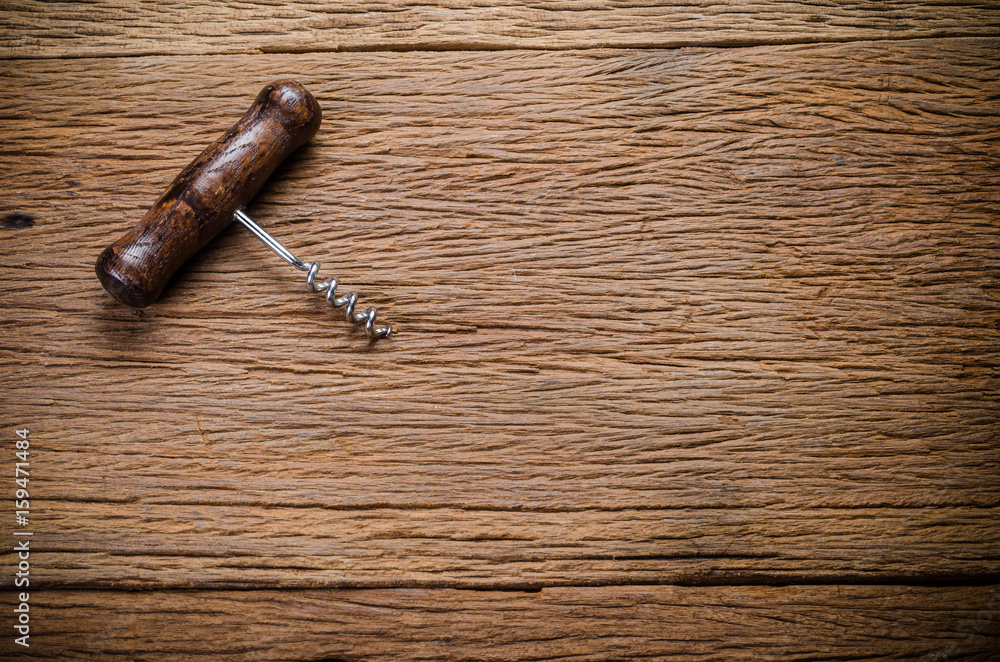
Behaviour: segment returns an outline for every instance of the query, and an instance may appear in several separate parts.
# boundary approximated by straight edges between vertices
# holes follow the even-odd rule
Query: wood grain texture
[[[994,36],[1000,33],[1000,5],[996,2],[916,2],[912,0],[792,2],[726,0],[713,2],[631,0],[599,4],[588,0],[538,0],[534,2],[465,0],[354,2],[329,3],[306,0],[278,3],[255,0],[227,4],[193,0],[171,2],[99,0],[85,3],[5,0],[0,17],[0,57],[16,58],[228,53],[393,50],[565,49],[751,45],[929,37]]]
[[[615,660],[735,661],[744,660],[922,660],[927,662],[995,660],[1000,644],[1000,587],[799,586],[795,587],[653,587],[559,588],[533,593],[445,590],[165,591],[132,593],[116,591],[37,591],[31,598],[40,633],[32,638],[31,659],[188,660],[203,656],[210,641],[212,660],[567,660],[582,661]],[[0,641],[0,651],[12,653],[6,659],[19,659],[7,637]]]
[[[0,384],[3,428],[31,427],[38,587],[538,587],[562,585],[980,581],[998,576],[998,254],[998,67],[995,40],[958,39],[717,50],[365,54],[216,57],[163,57],[6,63],[4,80],[21,94],[0,100],[2,198]],[[291,75],[311,89],[323,107],[325,127],[266,187],[249,211],[299,255],[320,261],[400,328],[398,338],[372,345],[305,291],[298,275],[234,227],[192,261],[153,308],[136,312],[111,301],[93,276],[90,264],[111,237],[131,226],[182,167],[234,120],[262,82]]]

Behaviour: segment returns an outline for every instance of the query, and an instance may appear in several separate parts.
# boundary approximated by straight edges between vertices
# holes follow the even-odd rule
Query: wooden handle
[[[154,302],[176,270],[231,222],[235,210],[247,204],[275,169],[288,155],[315,135],[321,122],[321,108],[306,88],[290,80],[271,83],[261,91],[252,106],[233,128],[211,145],[183,171],[137,225],[105,250],[97,260],[96,273],[104,287],[115,299],[131,307],[142,308]]]

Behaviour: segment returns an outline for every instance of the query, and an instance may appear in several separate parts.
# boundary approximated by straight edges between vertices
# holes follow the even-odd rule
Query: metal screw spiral
[[[356,325],[363,325],[369,338],[378,339],[388,337],[392,331],[391,325],[375,326],[377,311],[374,307],[369,307],[359,314],[355,312],[358,298],[358,294],[353,292],[337,297],[336,292],[339,281],[334,277],[328,278],[317,285],[316,279],[320,265],[316,262],[307,262],[308,271],[306,281],[311,292],[325,293],[325,299],[328,305],[335,308],[345,307],[346,319]]]
[[[330,306],[336,308],[346,307],[346,319],[356,325],[363,325],[367,336],[374,340],[388,337],[393,331],[392,325],[375,326],[377,311],[372,306],[359,313],[355,313],[358,297],[357,293],[350,293],[337,297],[338,279],[331,277],[317,284],[316,280],[320,265],[316,262],[303,262],[290,253],[291,252],[247,216],[243,209],[237,209],[232,218],[243,225],[277,254],[294,267],[307,272],[307,285],[311,292],[325,293],[325,299]]]

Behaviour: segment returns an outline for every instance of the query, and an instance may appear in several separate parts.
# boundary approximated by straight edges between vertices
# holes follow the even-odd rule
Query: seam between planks
[[[954,574],[928,575],[881,575],[868,577],[842,573],[823,575],[792,574],[775,575],[756,573],[721,574],[717,576],[699,573],[660,580],[641,578],[633,580],[532,581],[476,582],[440,580],[432,581],[363,581],[353,580],[318,582],[258,582],[204,581],[194,585],[189,582],[99,581],[61,581],[41,580],[32,583],[38,590],[53,591],[143,591],[208,590],[244,591],[295,590],[455,590],[467,591],[537,593],[547,589],[566,588],[614,588],[659,587],[705,588],[714,587],[797,587],[822,586],[888,586],[950,588],[1000,586],[1000,573],[992,572],[972,575]],[[8,584],[0,589],[13,590]]]
[[[544,46],[529,44],[476,41],[390,43],[304,48],[248,48],[243,51],[224,49],[199,53],[185,53],[162,49],[137,50],[126,53],[87,53],[52,56],[46,55],[0,55],[1,62],[94,59],[123,59],[139,57],[198,57],[327,53],[352,53],[465,52],[529,51],[548,52],[603,50],[669,50],[685,48],[707,48],[728,49],[780,46],[914,41],[937,39],[999,39],[1000,31],[989,35],[978,31],[940,31],[919,35],[883,36],[863,38],[854,37],[745,39],[737,38],[710,40],[687,39],[640,42],[616,41],[599,41],[591,43]]]
[[[167,591],[197,592],[202,591],[223,591],[243,593],[266,592],[281,590],[323,591],[338,592],[382,590],[437,590],[485,593],[511,593],[538,594],[550,589],[625,588],[635,589],[664,587],[697,588],[757,587],[776,588],[786,587],[807,588],[835,586],[959,588],[994,587],[1000,590],[1000,574],[968,581],[922,580],[911,578],[902,578],[898,581],[892,577],[868,581],[837,581],[835,577],[827,581],[820,578],[800,583],[789,582],[691,583],[637,581],[625,583],[569,583],[529,585],[520,586],[508,584],[494,587],[481,585],[459,586],[432,585],[357,587],[353,585],[336,586],[292,587],[263,585],[257,586],[244,584],[223,587],[180,585],[175,586],[145,585],[124,588],[105,584],[96,584],[87,586],[75,584],[38,584],[39,589],[44,589],[46,593],[86,591],[111,593],[120,592],[153,593]]]

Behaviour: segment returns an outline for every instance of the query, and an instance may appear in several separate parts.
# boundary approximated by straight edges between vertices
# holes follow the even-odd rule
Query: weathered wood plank
[[[209,645],[213,659],[224,660],[638,660],[797,660],[836,659],[895,660],[993,660],[1000,645],[1000,587],[799,586],[795,587],[642,587],[546,589],[537,593],[434,590],[178,591],[137,592],[103,591],[37,591],[29,595],[37,634],[31,635],[30,659],[184,660],[205,654]],[[4,636],[0,652],[17,648]],[[10,613],[11,593],[4,594],[5,612]]]
[[[542,0],[537,2],[458,0],[356,2],[329,3],[306,0],[277,3],[253,0],[236,3],[216,3],[203,1],[122,3],[112,0],[83,3],[8,0],[0,17],[0,57],[81,57],[130,55],[391,50],[490,50],[497,49],[666,48],[685,46],[735,46],[928,37],[994,36],[1000,33],[1000,4],[993,2],[927,3],[903,0],[863,3],[841,0],[819,3],[806,1],[778,2],[772,0],[707,2],[630,0],[626,2],[596,3],[585,0]]]
[[[0,227],[3,428],[31,427],[39,586],[429,586],[532,587],[572,584],[864,581],[997,576],[998,522],[998,168],[998,44],[987,40],[919,40],[889,43],[641,52],[337,54],[281,56],[176,57],[6,63],[5,79],[20,94],[0,100],[1,161]],[[318,258],[400,328],[398,338],[371,346],[303,290],[297,276],[246,234],[231,230],[196,259],[153,308],[138,313],[111,302],[92,273],[100,249],[140,216],[181,168],[240,115],[264,81],[299,75],[324,106],[325,126],[250,208],[260,221],[306,258]]]

